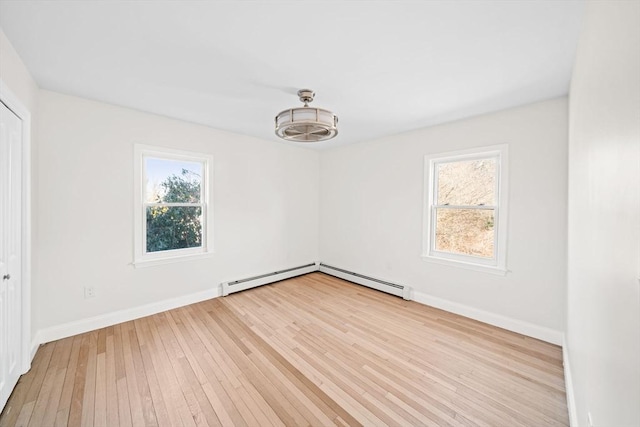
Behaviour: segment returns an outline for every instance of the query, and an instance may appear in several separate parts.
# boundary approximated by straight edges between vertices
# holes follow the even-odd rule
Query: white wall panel
[[[594,426],[640,426],[640,1],[588,2],[572,81],[570,101],[569,186],[569,234],[567,330],[567,350],[572,381],[576,420],[579,426],[587,426],[589,412]]]

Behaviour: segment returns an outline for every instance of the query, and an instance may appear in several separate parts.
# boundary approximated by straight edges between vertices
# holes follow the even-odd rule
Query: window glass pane
[[[487,258],[494,258],[494,211],[481,209],[460,209],[438,208],[436,212],[436,229],[435,250]]]
[[[201,199],[201,187],[203,171],[203,163],[147,157],[145,159],[145,202],[150,203],[200,203]]]
[[[496,158],[478,159],[477,160],[452,162],[446,163],[436,163],[436,170],[438,181],[437,196],[436,205],[495,205],[495,188]]]
[[[202,209],[200,206],[174,207],[176,206],[167,207],[149,206],[146,210],[147,231],[146,248],[146,252],[154,252],[168,250],[198,247],[202,247]]]

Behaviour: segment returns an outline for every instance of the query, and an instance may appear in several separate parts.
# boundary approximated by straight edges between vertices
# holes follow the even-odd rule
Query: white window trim
[[[508,144],[499,145],[489,146],[425,156],[425,174],[424,181],[425,185],[423,209],[423,243],[422,258],[426,261],[504,276],[507,272],[506,263],[507,243],[508,209]],[[496,169],[497,173],[496,188],[495,223],[497,224],[494,237],[495,258],[488,260],[472,256],[436,251],[434,246],[435,224],[433,220],[435,179],[435,163],[470,160],[488,157],[497,157]]]
[[[136,268],[152,266],[204,258],[213,255],[213,210],[211,199],[213,184],[213,156],[206,154],[140,144],[134,144],[134,256],[133,264]],[[146,220],[144,197],[144,180],[145,176],[144,165],[145,157],[187,161],[203,163],[203,174],[202,178],[203,190],[202,194],[203,214],[203,241],[201,247],[170,250],[152,253],[146,253],[145,249],[146,235]]]

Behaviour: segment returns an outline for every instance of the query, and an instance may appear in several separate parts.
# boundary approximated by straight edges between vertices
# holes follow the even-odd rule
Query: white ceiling
[[[547,0],[387,1],[0,1],[0,25],[42,88],[107,102],[275,141],[273,118],[282,109],[301,105],[294,93],[306,86],[317,92],[313,105],[333,110],[339,117],[339,135],[334,140],[312,144],[322,149],[371,139],[567,94],[577,42],[583,1]]]

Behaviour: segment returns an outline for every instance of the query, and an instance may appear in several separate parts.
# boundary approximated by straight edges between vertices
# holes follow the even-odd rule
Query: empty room
[[[0,426],[329,426],[640,427],[640,0],[399,0],[395,1],[223,0],[0,0]]]

